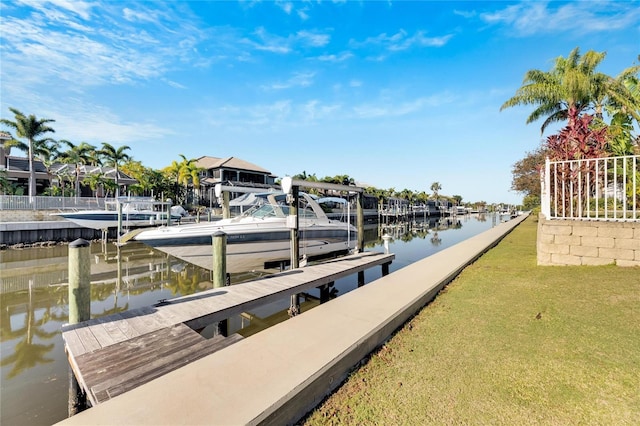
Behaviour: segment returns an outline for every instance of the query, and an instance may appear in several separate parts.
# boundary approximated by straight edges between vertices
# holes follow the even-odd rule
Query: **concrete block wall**
[[[0,210],[0,223],[17,222],[40,221],[62,221],[65,219],[50,215],[53,213],[59,213],[59,210]]]
[[[619,266],[640,266],[640,222],[614,222],[570,220],[548,220],[541,214],[539,218],[537,240],[537,265],[600,265],[615,264]]]

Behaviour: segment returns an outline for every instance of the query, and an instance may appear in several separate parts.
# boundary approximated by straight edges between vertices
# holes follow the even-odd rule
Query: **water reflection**
[[[0,251],[0,338],[2,381],[0,424],[52,424],[67,417],[66,391],[67,363],[59,328],[68,320],[68,295],[67,291],[68,246]],[[212,288],[211,272],[151,249],[140,243],[133,242],[121,247],[110,244],[92,243],[91,248],[91,307],[92,319],[154,304],[160,300],[192,294]],[[500,220],[494,218],[490,224],[483,215],[466,217],[430,218],[395,224],[374,224],[365,226],[365,249],[383,251],[383,234],[391,237],[391,251],[397,255],[391,266],[391,272],[487,229]],[[246,337],[287,318],[288,298],[279,302],[257,308],[229,320],[229,333],[239,332]],[[357,288],[356,276],[337,280],[327,296],[333,298]],[[320,293],[318,289],[302,295],[302,312],[319,305]],[[231,276],[231,284],[237,284],[275,271],[249,271]],[[380,277],[380,271],[367,271],[367,282]]]
[[[2,342],[13,340],[17,342],[14,347],[13,352],[5,356],[4,350],[1,362],[2,369],[9,368],[6,378],[11,379],[21,374],[24,370],[32,368],[39,364],[45,364],[53,362],[53,358],[47,357],[55,345],[51,343],[47,344],[39,343],[50,341],[60,334],[58,330],[48,331],[43,327],[51,321],[61,321],[66,317],[66,313],[60,311],[58,302],[66,302],[58,297],[51,297],[50,292],[41,291],[30,286],[27,292],[27,299],[25,304],[22,297],[17,303],[11,303],[17,299],[16,293],[2,294],[2,309],[0,329]]]

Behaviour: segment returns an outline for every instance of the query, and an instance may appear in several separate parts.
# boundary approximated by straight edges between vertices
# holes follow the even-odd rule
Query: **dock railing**
[[[541,210],[547,219],[563,219],[617,221],[640,221],[640,155],[609,157],[579,160],[553,161],[546,159],[544,168],[541,172]]]
[[[32,203],[29,196],[4,195],[0,195],[0,210],[57,210],[80,209],[105,209],[105,202],[114,201],[114,198],[78,197],[44,196],[34,196]]]

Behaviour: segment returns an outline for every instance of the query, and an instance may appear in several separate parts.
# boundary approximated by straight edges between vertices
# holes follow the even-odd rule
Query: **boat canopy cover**
[[[229,204],[230,207],[247,207],[264,204],[268,202],[267,195],[276,193],[271,192],[267,193],[246,193],[230,201]]]
[[[346,204],[347,202],[345,199],[337,197],[325,197],[317,200],[318,203],[331,203],[342,204]]]

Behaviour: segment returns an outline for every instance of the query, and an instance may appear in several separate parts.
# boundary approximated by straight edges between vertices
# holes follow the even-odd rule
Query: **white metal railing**
[[[105,209],[105,202],[113,201],[113,198],[79,197],[43,196],[34,196],[32,203],[29,196],[0,195],[0,210],[54,210],[77,209]]]
[[[579,160],[555,161],[546,160],[544,170],[541,171],[541,203],[542,213],[549,219],[581,219],[611,221],[640,221],[640,155],[633,156],[609,157]]]

